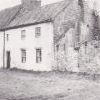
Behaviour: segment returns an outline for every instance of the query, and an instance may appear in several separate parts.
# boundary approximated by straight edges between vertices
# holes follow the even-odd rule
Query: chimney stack
[[[36,9],[40,7],[41,7],[41,0],[21,0],[21,1],[23,8],[25,8],[27,10],[31,10]]]

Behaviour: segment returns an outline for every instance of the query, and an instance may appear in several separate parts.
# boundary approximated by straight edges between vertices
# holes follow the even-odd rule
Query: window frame
[[[21,49],[21,61],[22,63],[26,63],[26,49]]]
[[[41,63],[42,61],[42,49],[40,48],[36,48],[36,63]]]
[[[41,27],[35,27],[35,37],[37,38],[41,36]]]
[[[25,40],[26,36],[26,30],[21,30],[21,40]]]

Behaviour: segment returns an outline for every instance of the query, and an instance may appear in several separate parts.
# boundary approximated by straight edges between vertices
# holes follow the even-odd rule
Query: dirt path
[[[9,71],[4,70],[0,71],[0,100],[100,100],[100,83],[99,81],[93,82],[92,80],[88,80],[74,76],[62,74],[62,75],[54,73],[34,73],[36,74],[22,72],[18,71]]]

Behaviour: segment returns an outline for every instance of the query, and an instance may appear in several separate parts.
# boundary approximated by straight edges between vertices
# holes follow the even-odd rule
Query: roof
[[[17,27],[25,25],[29,25],[43,22],[50,21],[54,20],[57,15],[65,8],[73,2],[71,1],[75,1],[73,0],[67,0],[63,1],[47,5],[43,6],[41,6],[41,7],[37,9],[33,9],[32,11],[28,11],[24,9],[21,5],[11,8],[4,10],[0,12],[0,29],[6,29],[10,28]]]
[[[4,27],[6,27],[4,26],[9,24],[12,19],[13,21],[13,19],[19,11],[21,7],[20,5],[17,6],[9,8],[6,9],[1,11],[0,14],[0,29]]]
[[[68,21],[68,25],[66,26],[65,24],[63,27],[63,33],[57,38],[55,42],[57,43],[64,38],[65,38],[66,34],[70,29],[74,29],[75,27],[75,26],[74,22]]]

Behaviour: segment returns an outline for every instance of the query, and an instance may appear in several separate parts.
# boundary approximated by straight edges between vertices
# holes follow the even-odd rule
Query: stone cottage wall
[[[66,71],[78,72],[78,51],[74,49],[74,42],[73,44],[74,38],[73,37],[75,33],[75,29],[74,28],[70,28],[63,38],[57,43],[57,46],[59,46],[59,48],[56,48],[59,50],[56,50],[56,64],[57,62],[56,69],[58,70],[63,71],[67,70]]]
[[[84,13],[84,22],[79,22],[81,23],[81,27],[80,40],[80,44],[79,57],[80,61],[79,59],[79,68],[80,72],[95,73],[100,73],[100,60],[99,55],[100,57],[100,52],[99,41],[95,39],[97,38],[93,37],[95,36],[95,25],[96,19],[95,19],[96,17],[94,15],[94,10],[89,8],[87,7],[89,6],[85,6]],[[98,32],[97,33],[98,35]]]
[[[71,4],[64,9],[62,11],[56,18],[54,22],[54,27],[55,39],[54,37],[55,45],[55,60],[56,64],[54,69],[61,70],[74,71],[78,71],[78,52],[74,50],[75,36],[76,32],[75,34],[76,29],[74,28],[76,28],[76,24],[78,21],[80,14],[80,10],[78,5],[78,1],[77,0],[73,0]],[[56,46],[59,44],[60,48],[59,46],[59,51],[56,51]],[[66,53],[65,55],[64,47],[64,43],[66,46]],[[65,33],[65,37],[64,35],[63,38],[62,39],[62,34],[63,36]],[[59,37],[61,37],[60,39],[59,41]]]
[[[98,46],[99,44],[99,42],[94,40],[92,41],[87,44],[87,47],[86,45],[82,45],[80,49],[80,58],[79,56],[80,62],[79,61],[80,64],[80,69],[79,67],[80,71],[80,72],[84,72],[91,73],[100,74],[100,46]]]
[[[81,12],[80,7],[76,4],[79,4],[75,1],[72,1],[74,2],[63,11],[62,12],[55,20],[54,26],[55,28],[54,33],[55,31],[55,40],[60,36],[63,34],[65,34],[65,36],[63,36],[55,46],[55,50],[56,68],[54,69],[61,70],[65,71],[64,70],[76,72],[80,72],[95,73],[100,73],[100,46],[97,45],[100,45],[98,41],[93,39],[94,29],[94,25],[95,19],[93,13],[93,9],[90,9],[86,3],[84,6],[84,11],[82,15],[84,15],[84,20],[80,20],[80,16]],[[77,35],[79,35],[80,39],[79,37],[79,45],[80,49],[78,50],[76,49],[75,51],[75,45],[74,45],[76,41],[75,39],[77,39],[76,36]],[[60,45],[59,50],[57,53],[56,49],[56,45]],[[66,46],[66,53],[64,50],[64,43]],[[80,26],[76,27],[77,24],[75,23],[79,23],[79,25]],[[75,31],[73,32],[72,33],[72,28]],[[79,29],[81,30],[76,30]],[[79,34],[78,33],[79,31]]]

